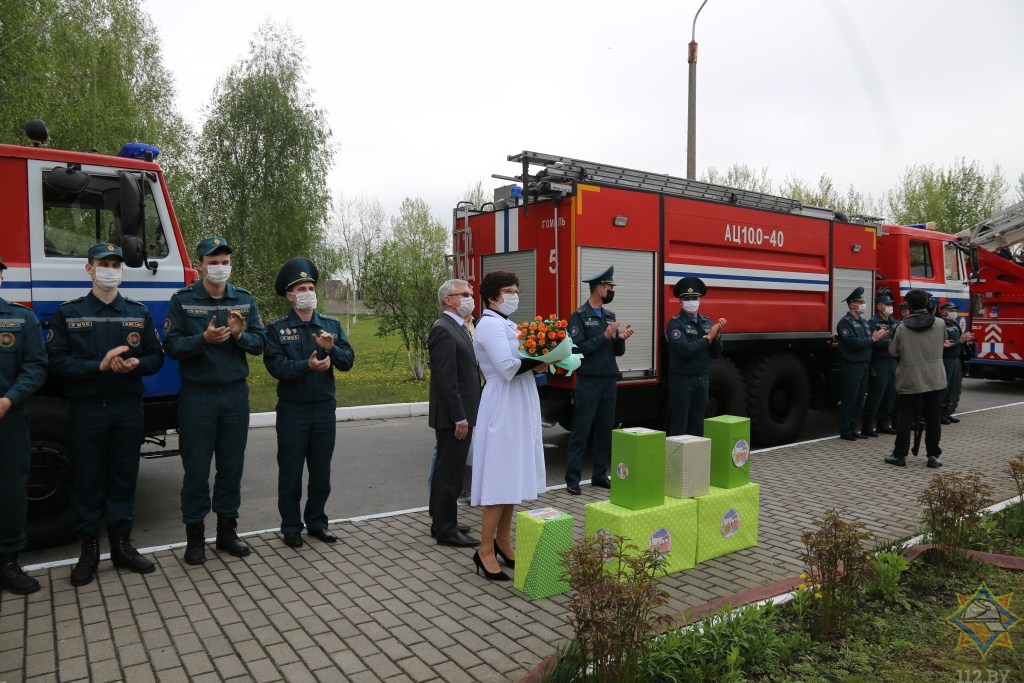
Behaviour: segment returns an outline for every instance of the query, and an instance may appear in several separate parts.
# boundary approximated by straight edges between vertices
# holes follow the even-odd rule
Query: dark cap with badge
[[[876,305],[882,304],[887,305],[892,305],[894,302],[890,295],[883,293],[876,296],[875,301]]]
[[[681,298],[684,296],[704,296],[707,291],[706,284],[700,279],[692,276],[688,276],[680,279],[674,286],[673,295],[677,298]]]
[[[865,301],[864,292],[864,287],[857,287],[851,292],[849,296],[843,300],[848,303],[857,302],[861,302]]]
[[[230,254],[232,253],[232,249],[225,238],[217,236],[202,239],[199,243],[196,250],[197,256],[201,258],[210,255],[220,252]]]
[[[284,263],[280,269],[275,282],[275,290],[278,295],[284,296],[291,287],[302,282],[317,283],[319,275],[317,267],[308,259],[301,257],[295,257]]]
[[[112,243],[103,242],[92,245],[87,252],[88,259],[93,260],[97,260],[112,257],[120,259],[123,263],[124,259],[122,249],[118,246]]]
[[[607,269],[589,278],[585,278],[581,281],[589,283],[593,286],[602,284],[615,285],[613,277],[614,273],[614,266],[609,266]]]
[[[947,301],[947,302],[941,305],[941,310],[946,311],[954,311],[958,310],[957,305],[951,301]]]

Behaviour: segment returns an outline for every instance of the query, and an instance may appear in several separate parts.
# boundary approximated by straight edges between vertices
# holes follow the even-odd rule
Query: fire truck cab
[[[710,370],[709,414],[749,415],[754,441],[763,446],[789,442],[798,437],[812,407],[821,407],[839,396],[834,334],[836,323],[847,311],[843,300],[857,285],[872,293],[881,274],[899,297],[915,285],[949,297],[943,241],[954,239],[929,230],[894,228],[885,238],[878,222],[849,219],[828,209],[805,206],[791,199],[525,150],[507,158],[521,167],[519,176],[494,175],[518,185],[497,190],[494,202],[481,207],[456,206],[453,232],[455,276],[477,284],[484,273],[499,269],[515,271],[520,279],[520,306],[513,319],[519,321],[553,313],[564,320],[590,296],[582,278],[615,265],[617,319],[636,330],[619,362],[617,422],[665,425],[667,418],[667,352],[663,337],[666,324],[681,308],[671,289],[680,277],[697,276],[709,286],[700,313],[729,319],[724,358],[714,361]],[[544,419],[570,427],[573,409],[573,378],[551,377],[541,391]],[[913,270],[910,264],[924,257],[912,240],[927,244],[927,256],[937,268]],[[891,254],[892,268],[878,265],[881,251]]]
[[[171,294],[197,278],[186,253],[160,167],[152,161],[155,148],[135,143],[125,146],[118,157],[12,145],[0,145],[0,223],[4,229],[3,255],[6,265],[3,297],[32,308],[42,324],[44,335],[59,303],[87,294],[92,282],[84,269],[88,247],[103,240],[123,245],[126,266],[120,293],[147,305],[159,329]],[[67,401],[63,398],[61,381],[52,379],[29,402],[32,447],[29,487],[28,529],[30,545],[39,546],[62,542],[72,531],[73,510],[70,499],[71,471],[70,447],[74,435],[70,433]],[[168,360],[158,374],[145,378],[144,406],[147,438],[156,437],[177,426],[177,398],[180,386],[176,362]]]

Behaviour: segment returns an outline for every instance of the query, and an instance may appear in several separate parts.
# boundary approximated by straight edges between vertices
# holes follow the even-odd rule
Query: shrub
[[[840,636],[846,632],[848,620],[856,605],[861,582],[867,574],[869,566],[869,553],[864,545],[871,537],[863,522],[856,520],[849,522],[842,519],[842,512],[834,509],[827,512],[822,520],[813,520],[818,529],[802,533],[806,552],[801,556],[807,567],[807,572],[821,597],[817,601],[816,619],[812,631],[815,638],[825,640]]]
[[[641,552],[624,537],[600,534],[595,538],[581,538],[563,556],[565,571],[562,578],[574,589],[569,604],[575,640],[561,652],[566,662],[550,675],[550,680],[574,680],[606,682],[638,680],[635,667],[651,645],[651,628],[670,619],[666,616],[656,616],[656,610],[667,602],[667,592],[658,589],[654,582],[656,575],[665,573],[666,558],[650,548]]]
[[[934,559],[939,566],[963,566],[966,562],[966,551],[973,537],[982,530],[982,510],[991,503],[992,488],[985,483],[981,473],[973,472],[965,475],[955,472],[948,472],[934,477],[917,499],[924,507],[924,526],[935,548]]]
[[[871,559],[872,573],[865,587],[865,592],[868,597],[890,605],[898,604],[908,608],[908,603],[902,595],[899,584],[900,578],[904,571],[909,567],[909,563],[901,552],[886,551],[874,554]]]

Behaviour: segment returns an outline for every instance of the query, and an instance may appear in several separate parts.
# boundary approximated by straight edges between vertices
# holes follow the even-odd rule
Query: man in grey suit
[[[472,314],[475,304],[472,287],[465,280],[453,279],[443,283],[438,291],[438,300],[444,312],[431,328],[428,338],[431,374],[429,396],[429,426],[435,429],[438,451],[432,474],[430,503],[433,519],[431,530],[439,545],[462,547],[476,547],[480,541],[467,535],[457,524],[457,499],[463,487],[463,476],[480,400],[480,377],[471,337],[463,318]]]

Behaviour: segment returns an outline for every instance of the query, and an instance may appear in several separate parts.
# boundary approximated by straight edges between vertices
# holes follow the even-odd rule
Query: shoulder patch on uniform
[[[12,302],[7,302],[9,303],[13,306],[19,307],[30,311],[32,310],[31,308],[22,304],[16,302],[10,301]]]
[[[322,314],[319,314],[321,318],[338,322],[340,322],[339,318],[335,316],[325,314],[321,313]]]
[[[670,335],[671,340],[679,340],[682,335],[682,331],[678,328],[672,328]]]
[[[251,295],[251,292],[243,287],[237,285],[233,285],[236,291],[238,291]]]
[[[140,301],[132,299],[128,297],[122,295],[126,302],[133,304],[136,304],[141,306],[145,306],[145,304]]]
[[[851,330],[847,327],[845,326],[840,329],[840,334],[845,337],[851,335]]]
[[[62,302],[61,306],[62,305],[63,305],[71,303],[77,303],[83,301],[85,298],[84,294],[83,296],[73,299]]]
[[[267,325],[273,325],[286,320],[289,317],[286,315],[282,315],[272,320],[268,321]]]

